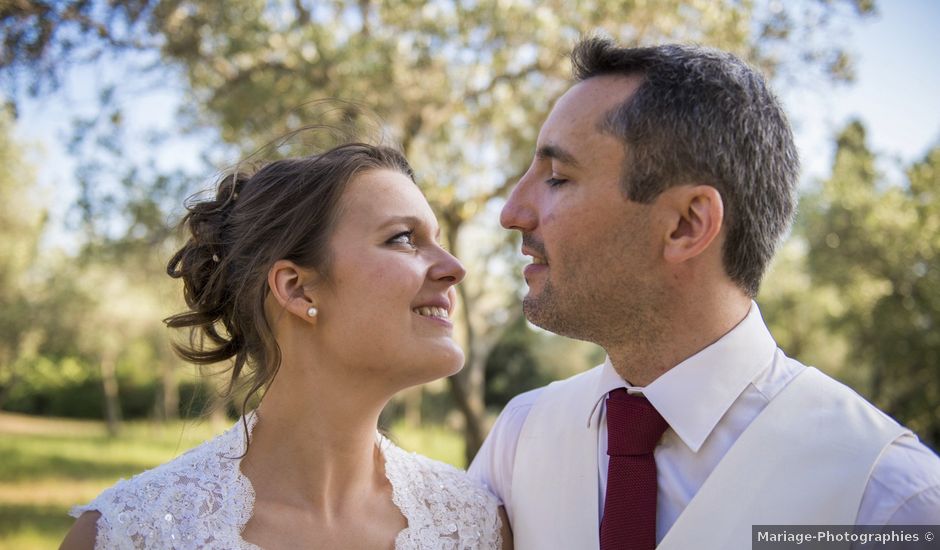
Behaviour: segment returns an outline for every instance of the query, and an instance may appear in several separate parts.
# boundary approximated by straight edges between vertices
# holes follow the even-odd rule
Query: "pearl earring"
[[[308,308],[307,312],[307,316],[312,318],[317,316],[318,312],[317,308],[312,306]]]

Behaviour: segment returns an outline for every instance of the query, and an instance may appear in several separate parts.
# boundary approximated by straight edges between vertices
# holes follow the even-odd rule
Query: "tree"
[[[494,226],[495,208],[529,163],[537,131],[555,97],[568,85],[567,53],[580,34],[602,31],[629,45],[688,39],[732,50],[774,75],[819,75],[840,80],[850,76],[851,66],[830,33],[846,20],[874,10],[866,0],[837,3],[812,1],[760,4],[730,0],[561,2],[509,1],[289,1],[234,0],[224,3],[172,0],[106,4],[74,0],[35,9],[12,8],[0,13],[0,28],[9,51],[0,68],[13,77],[22,67],[35,68],[32,88],[41,89],[57,75],[56,52],[83,53],[129,49],[159,55],[160,62],[150,64],[181,79],[191,99],[180,118],[192,130],[218,128],[220,139],[247,152],[312,121],[300,106],[312,98],[334,97],[358,102],[378,114],[389,137],[400,144],[416,168],[420,181],[440,217],[448,246],[467,260],[472,275],[460,286],[461,330],[468,361],[461,374],[450,379],[453,398],[464,418],[468,458],[474,455],[485,433],[483,388],[486,359],[520,308],[514,294],[519,277],[493,267],[493,258],[508,258],[512,247],[505,237],[490,238],[485,245],[469,237]],[[53,22],[38,33],[23,30],[39,18]],[[56,37],[85,37],[82,48]],[[349,112],[341,107],[340,120]]]
[[[803,200],[802,232],[807,244],[806,264],[814,285],[822,292],[836,292],[839,299],[825,314],[830,331],[845,338],[854,376],[861,379],[865,393],[884,410],[910,426],[935,447],[940,441],[940,332],[940,270],[937,259],[940,254],[940,145],[931,149],[924,158],[906,170],[906,181],[890,183],[876,170],[876,157],[867,147],[864,125],[854,120],[839,134],[831,178]]]
[[[13,140],[10,116],[6,109],[0,109],[0,164],[5,168],[0,174],[0,239],[4,244],[0,251],[0,408],[21,374],[18,366],[23,359],[35,354],[45,335],[35,326],[33,314],[37,297],[28,290],[29,281],[37,276],[31,272],[35,266],[36,253],[46,220],[46,213],[35,201],[35,176],[32,169],[24,160],[22,147]]]
[[[71,266],[61,261],[61,256],[51,253],[39,255],[47,223],[47,212],[42,201],[43,193],[37,184],[34,169],[26,159],[27,148],[15,141],[12,135],[12,118],[6,109],[0,109],[0,163],[4,168],[0,175],[0,267],[0,408],[4,407],[20,390],[46,384],[55,370],[45,366],[66,362],[75,367],[69,371],[80,378],[85,374],[75,361],[73,344],[78,340],[76,329],[88,304],[85,295],[76,287]],[[68,374],[58,378],[70,378]]]

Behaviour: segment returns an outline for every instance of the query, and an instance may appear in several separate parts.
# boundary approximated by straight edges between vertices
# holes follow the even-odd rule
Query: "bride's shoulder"
[[[405,473],[401,481],[438,494],[445,493],[454,501],[467,501],[485,508],[498,505],[496,499],[480,484],[468,476],[466,472],[451,465],[414,452],[407,452],[390,442],[386,442],[390,449],[386,451],[387,467],[390,475]]]
[[[396,547],[407,548],[499,548],[501,539],[498,500],[463,471],[450,465],[419,454],[405,451],[385,439],[386,474],[392,485],[394,500],[408,520],[409,528],[403,531]]]
[[[174,547],[205,547],[206,525],[221,530],[217,535],[226,532],[225,528],[245,524],[249,518],[253,492],[249,482],[241,474],[239,468],[244,443],[242,427],[238,424],[226,432],[192,449],[172,460],[128,479],[123,479],[104,491],[90,503],[72,508],[69,514],[76,518],[87,512],[98,512],[97,531],[98,547],[132,548],[160,546],[170,541],[179,541]]]
[[[408,492],[427,504],[440,504],[451,510],[461,510],[465,513],[475,511],[484,516],[491,516],[499,506],[497,498],[464,471],[451,465],[414,452],[406,451],[385,440],[389,450],[385,450],[387,474],[396,491]]]

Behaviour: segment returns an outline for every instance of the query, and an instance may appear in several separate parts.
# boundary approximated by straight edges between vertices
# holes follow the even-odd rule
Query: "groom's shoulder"
[[[518,398],[526,397],[526,400],[520,400],[520,406],[524,403],[530,403],[530,408],[540,398],[550,398],[554,394],[566,394],[572,392],[576,393],[586,391],[592,392],[596,388],[603,373],[604,363],[590,369],[572,375],[567,378],[554,381],[542,387],[520,395]],[[528,393],[534,393],[535,395],[528,396]]]
[[[545,390],[547,386],[537,387],[519,394],[512,398],[506,405],[503,410],[503,414],[511,412],[527,412],[534,405]]]
[[[519,393],[507,403],[500,413],[489,435],[489,439],[501,439],[516,440],[529,413],[542,394],[545,390],[545,386]]]
[[[520,393],[511,399],[502,410],[493,431],[499,433],[506,432],[512,433],[514,437],[518,435],[529,413],[538,401],[549,392],[577,385],[581,383],[593,383],[603,365],[600,365],[587,371],[575,374],[565,379],[555,381],[543,386]]]

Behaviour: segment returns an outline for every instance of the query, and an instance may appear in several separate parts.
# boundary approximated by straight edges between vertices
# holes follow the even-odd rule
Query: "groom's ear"
[[[663,229],[663,258],[669,263],[678,264],[697,257],[710,248],[712,244],[718,245],[718,237],[723,226],[724,209],[721,195],[716,188],[708,185],[681,185],[672,187],[662,192],[655,202],[665,217],[666,224]]]

